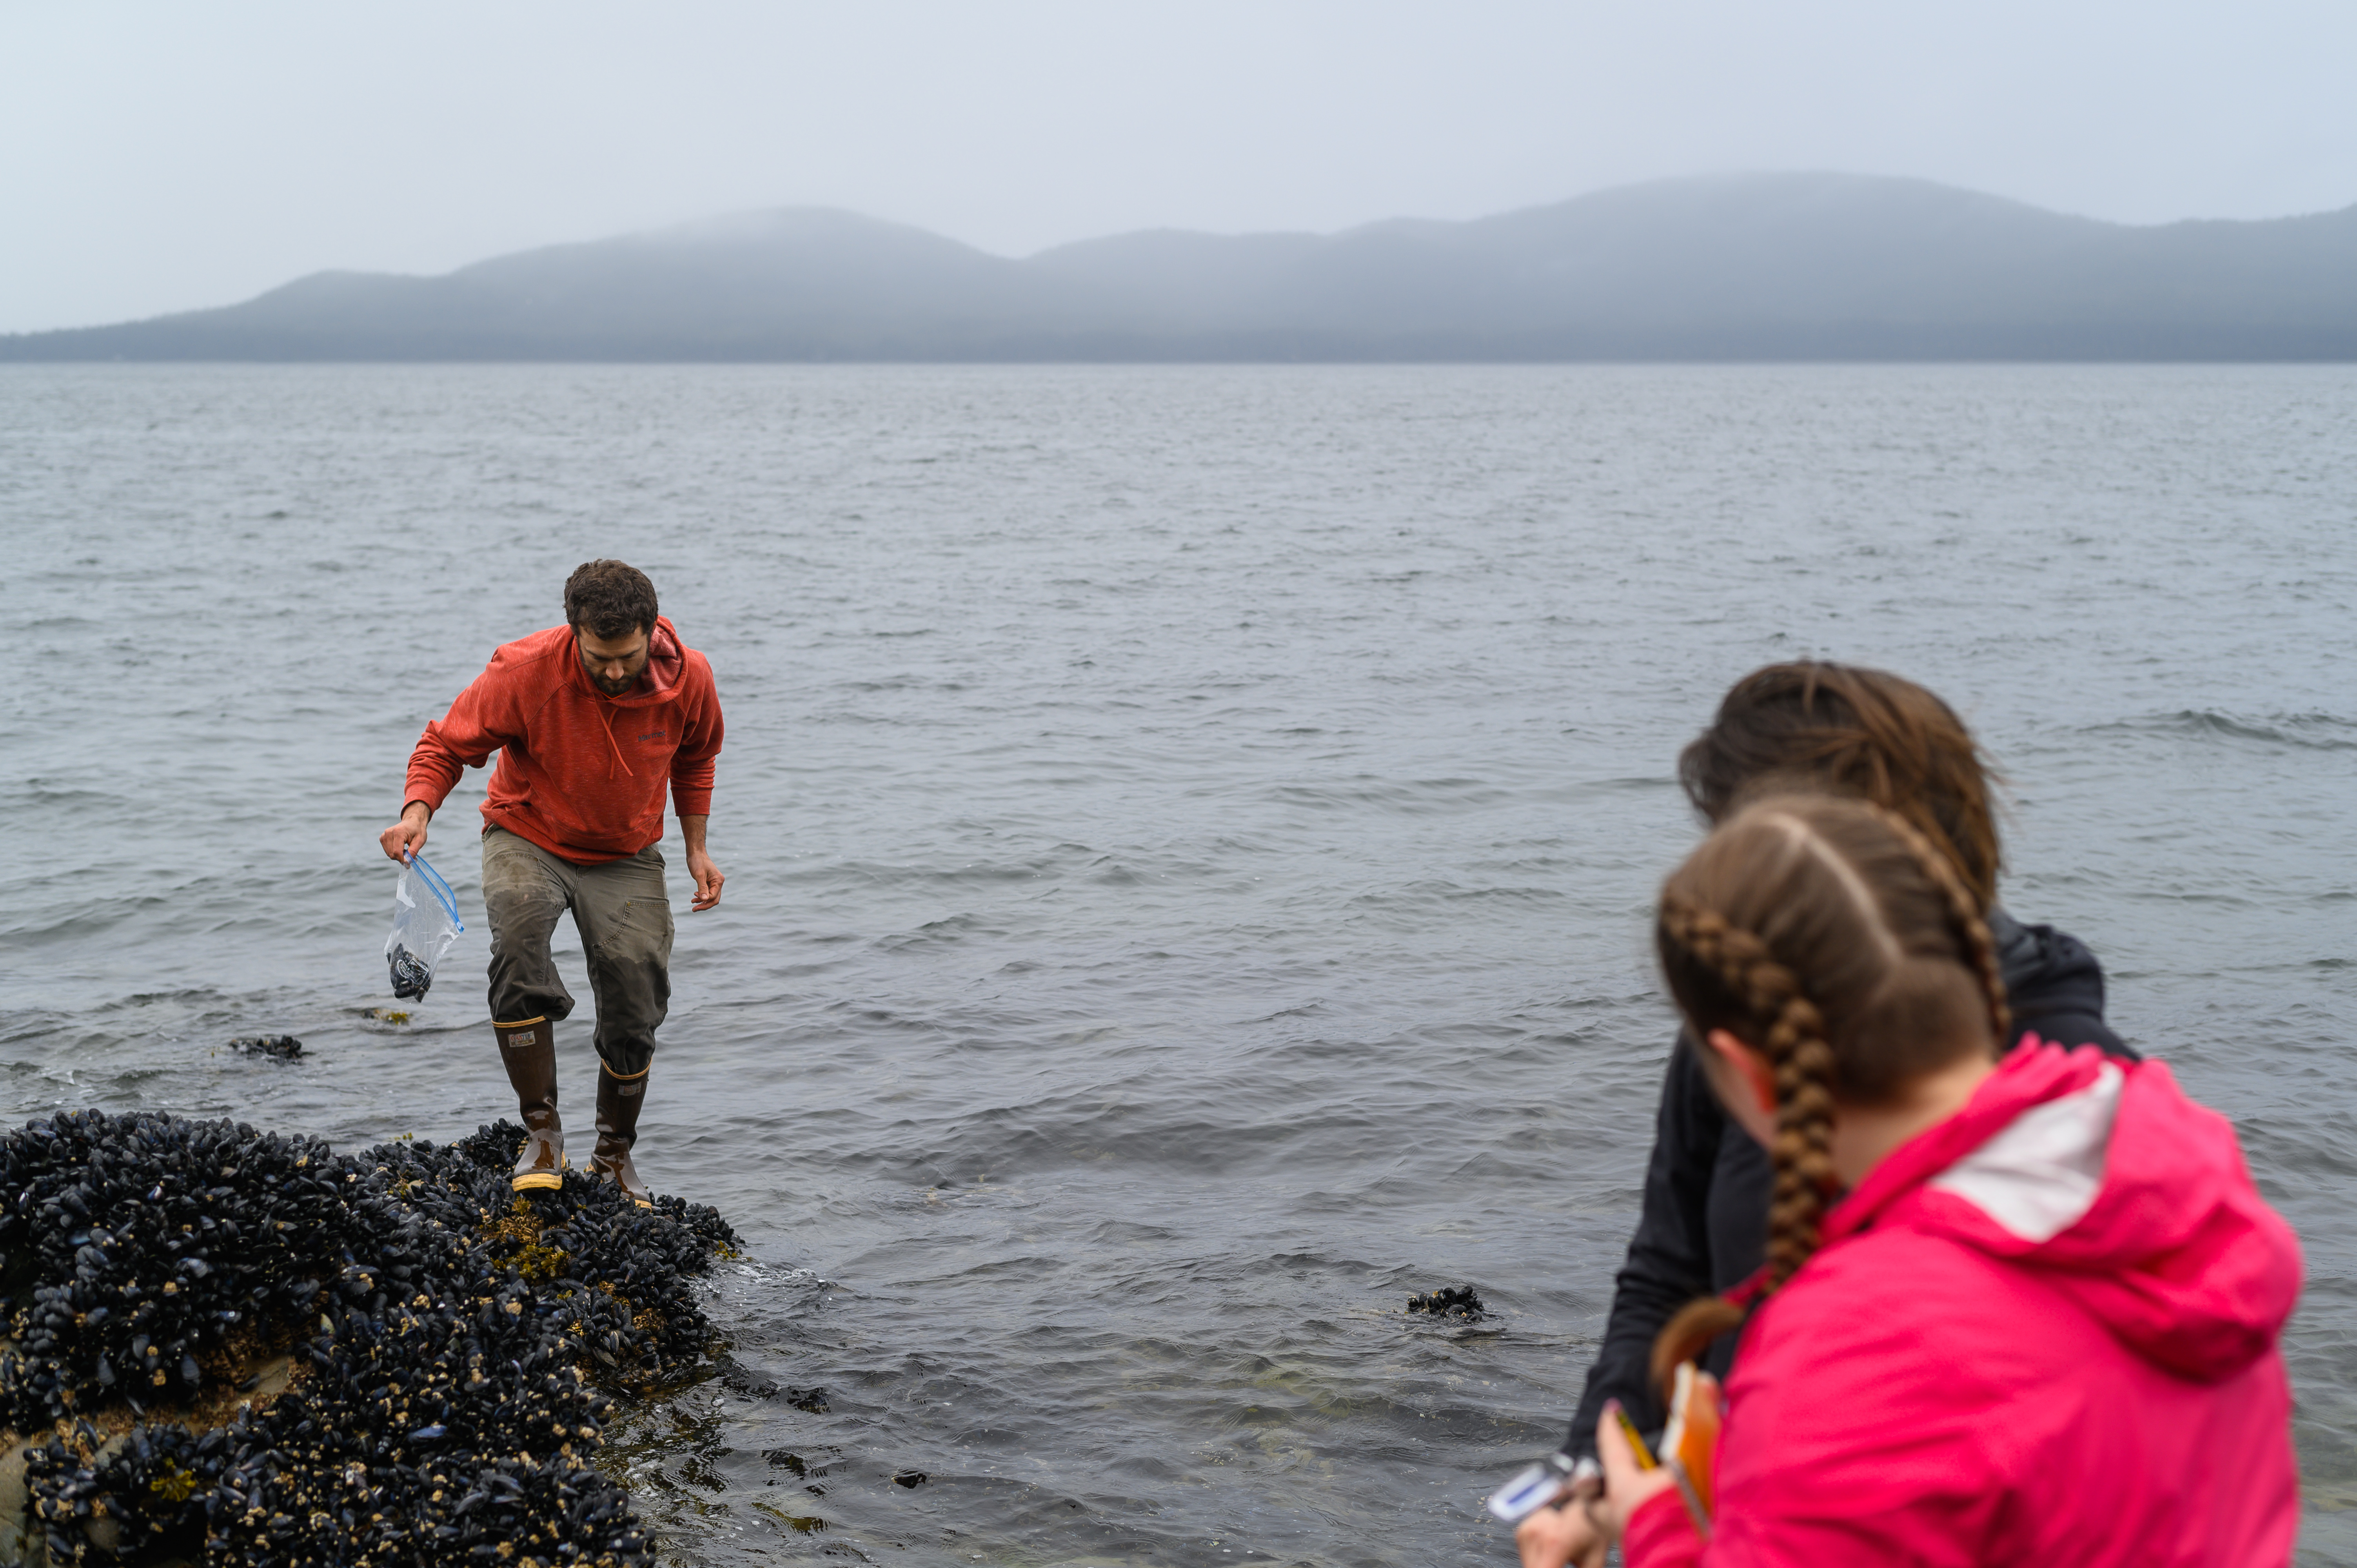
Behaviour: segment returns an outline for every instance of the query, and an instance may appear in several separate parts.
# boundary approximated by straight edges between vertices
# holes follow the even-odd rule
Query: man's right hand
[[[399,821],[380,834],[380,843],[389,859],[403,862],[407,855],[421,852],[427,839],[431,811],[423,801],[411,801],[405,807]]]

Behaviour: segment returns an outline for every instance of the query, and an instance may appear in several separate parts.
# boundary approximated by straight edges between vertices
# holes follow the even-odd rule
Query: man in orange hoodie
[[[597,1016],[593,1042],[600,1058],[592,1174],[611,1177],[642,1207],[651,1200],[630,1159],[657,1029],[667,1013],[673,928],[660,852],[666,781],[680,820],[696,911],[716,906],[725,878],[706,852],[706,825],[724,722],[708,661],[681,640],[645,575],[618,560],[597,560],[578,567],[565,585],[565,623],[500,647],[487,668],[423,734],[410,759],[402,819],[380,835],[382,850],[395,861],[424,847],[430,820],[463,771],[500,753],[483,806],[483,888],[492,937],[490,997],[496,1037],[528,1132],[512,1176],[516,1189],[560,1187],[565,1162],[552,1030],[575,1006],[550,958],[550,938],[568,908],[583,941]]]

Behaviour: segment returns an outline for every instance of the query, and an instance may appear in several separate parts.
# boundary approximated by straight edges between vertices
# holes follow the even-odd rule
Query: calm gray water
[[[1644,953],[1650,891],[1695,836],[1671,761],[1739,672],[1804,653],[1887,664],[1949,695],[2011,776],[2009,905],[2083,935],[2110,969],[2115,1024],[2237,1120],[2261,1184],[2302,1230],[2310,1275],[2290,1345],[2309,1511],[2305,1561],[2357,1564],[2357,370],[2338,369],[776,369],[12,367],[0,373],[0,628],[14,663],[0,705],[0,1113],[89,1105],[237,1117],[358,1144],[403,1133],[447,1140],[511,1108],[486,1024],[471,774],[428,849],[459,890],[470,930],[412,1027],[375,1026],[393,875],[376,849],[415,736],[503,640],[557,621],[564,574],[595,554],[632,560],[716,671],[729,722],[712,838],[730,884],[719,911],[681,918],[675,1005],[651,1082],[640,1163],[655,1186],[720,1206],[752,1247],[714,1302],[739,1369],[636,1416],[618,1462],[682,1563],[832,1555],[912,1563],[1505,1563],[1512,1546],[1479,1509],[1488,1484],[1560,1435],[1632,1219],[1670,1022]],[[1409,1291],[1469,1281],[1500,1316],[1452,1330],[1403,1315]],[[586,1110],[594,1062],[571,933],[581,1013],[559,1035],[570,1105]],[[311,1053],[293,1067],[224,1053],[229,1035],[293,1031]]]

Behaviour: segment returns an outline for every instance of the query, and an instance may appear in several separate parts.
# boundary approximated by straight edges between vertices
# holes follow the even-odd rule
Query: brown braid
[[[1858,1105],[1887,1103],[1916,1078],[1977,1052],[1985,1057],[2004,1047],[2009,1021],[2002,973],[1986,920],[1963,876],[1930,837],[1902,815],[1863,800],[1792,795],[1760,800],[1720,827],[1663,887],[1655,939],[1668,984],[1690,1028],[1689,1049],[1724,1027],[1758,1050],[1771,1071],[1775,1101],[1764,1299],[1787,1283],[1820,1246],[1824,1218],[1839,1184],[1831,1155],[1836,1090]],[[1655,1340],[1653,1371],[1663,1380],[1743,1316],[1725,1297],[1706,1297],[1676,1315]]]
[[[1996,1048],[2002,1051],[2011,1039],[2011,1017],[2007,993],[1993,936],[1986,918],[1964,884],[1950,858],[1937,851],[1928,838],[1900,814],[1876,807],[1876,811],[1910,852],[1946,900],[1950,922],[1985,991],[1993,1026]]]
[[[1720,975],[1729,992],[1743,1002],[1760,1030],[1763,1051],[1774,1074],[1777,1133],[1770,1152],[1774,1174],[1764,1298],[1786,1283],[1817,1249],[1823,1215],[1836,1180],[1831,1153],[1835,1061],[1819,1012],[1790,969],[1775,961],[1757,935],[1731,925],[1717,913],[1664,895],[1660,916],[1663,933]],[[1665,1387],[1677,1364],[1694,1357],[1710,1339],[1740,1321],[1740,1311],[1720,1296],[1695,1303],[1675,1316],[1656,1341],[1653,1369]]]

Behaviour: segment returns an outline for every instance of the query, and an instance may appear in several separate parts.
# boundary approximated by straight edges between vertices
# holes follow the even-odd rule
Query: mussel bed
[[[716,1211],[666,1197],[642,1210],[609,1183],[568,1172],[562,1188],[519,1197],[508,1176],[523,1129],[504,1120],[449,1146],[397,1141],[340,1156],[321,1141],[159,1114],[79,1112],[35,1121],[0,1139],[0,1562],[404,1565],[408,1563],[619,1564],[650,1562],[652,1549],[620,1485],[591,1464],[619,1395],[641,1395],[701,1375],[716,1342],[690,1281],[738,1244]]]

